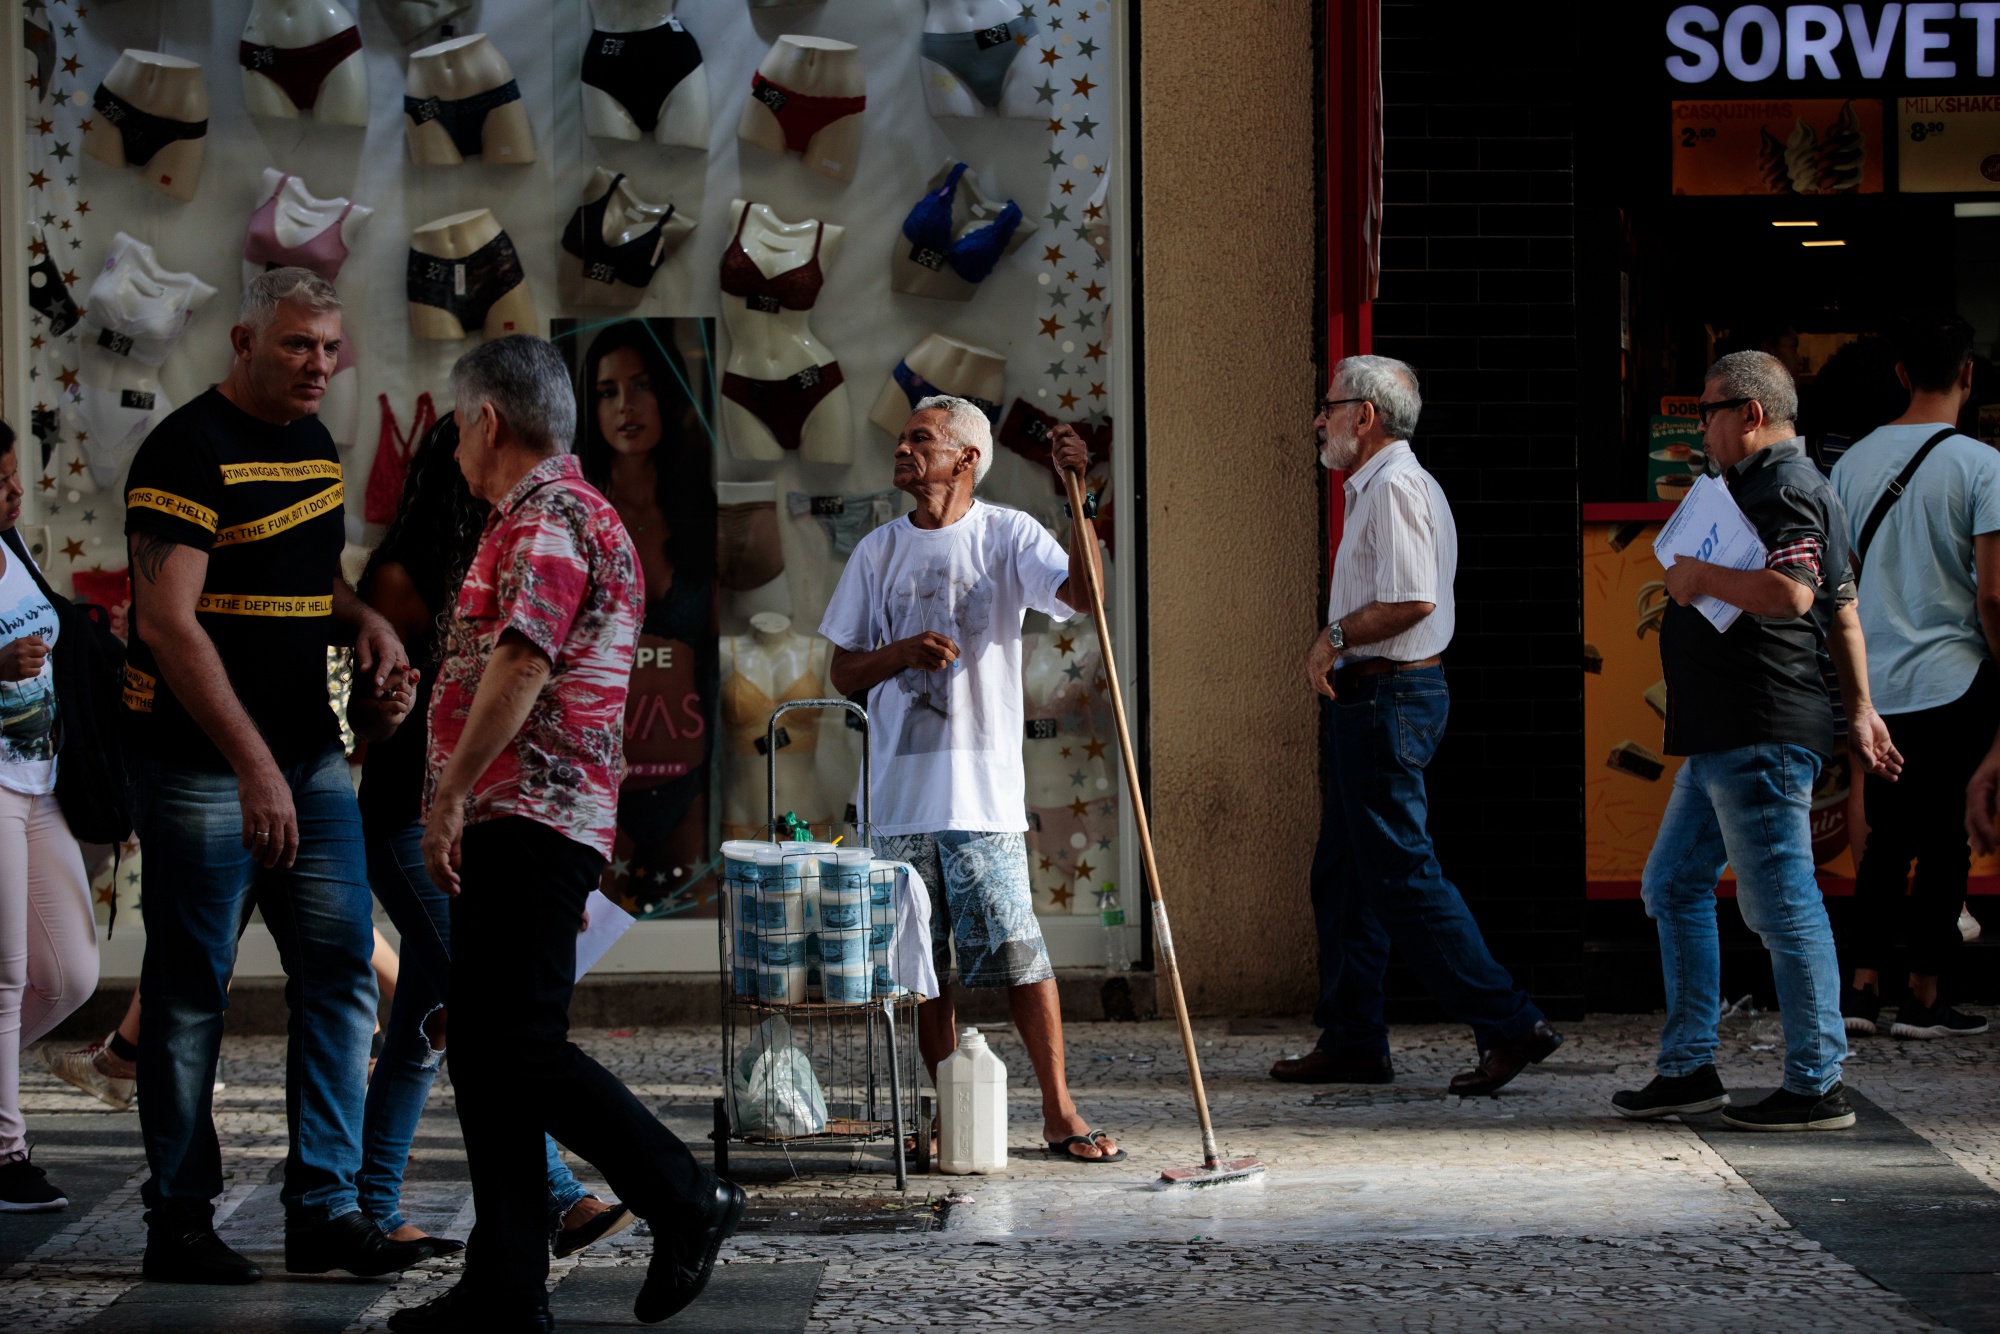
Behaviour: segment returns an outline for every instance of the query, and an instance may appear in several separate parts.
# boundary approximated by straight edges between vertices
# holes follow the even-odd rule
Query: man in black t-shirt
[[[361,826],[325,685],[328,644],[354,643],[362,690],[397,685],[407,656],[387,622],[357,599],[340,577],[343,485],[333,442],[317,415],[341,341],[340,304],[330,283],[300,268],[260,274],[245,289],[227,379],[170,415],[145,439],[130,468],[125,505],[134,606],[123,699],[131,739],[133,812],[144,851],[142,905],[148,938],[141,976],[144,1016],[139,1044],[140,1121],[148,1158],[146,1279],[171,1282],[247,1283],[262,1272],[214,1235],[211,1202],[224,1188],[209,1102],[238,937],[253,907],[261,909],[291,981],[287,1069],[290,1145],[285,1169],[286,1269],[386,1274],[430,1257],[427,1244],[390,1242],[356,1206],[366,1066],[377,1001]]]

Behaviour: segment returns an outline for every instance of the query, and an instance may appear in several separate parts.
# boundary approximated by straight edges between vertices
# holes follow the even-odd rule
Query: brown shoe
[[[1301,1056],[1277,1061],[1270,1072],[1272,1078],[1285,1082],[1312,1084],[1391,1084],[1394,1077],[1390,1057],[1384,1056],[1338,1055],[1316,1048]]]
[[[1560,1047],[1564,1037],[1539,1020],[1532,1029],[1515,1039],[1492,1048],[1483,1054],[1476,1068],[1453,1077],[1449,1085],[1449,1093],[1462,1097],[1490,1096],[1510,1082],[1529,1064],[1540,1062]]]

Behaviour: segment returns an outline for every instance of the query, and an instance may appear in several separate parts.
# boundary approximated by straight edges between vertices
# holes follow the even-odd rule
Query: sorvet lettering
[[[343,503],[343,485],[337,483],[284,511],[218,531],[214,544],[221,546],[251,542],[271,537],[301,523],[338,507]]]
[[[1735,6],[1724,15],[1705,5],[1682,5],[1667,17],[1665,39],[1676,52],[1664,61],[1670,77],[1681,83],[1704,83],[1725,69],[1730,79],[1759,83],[1782,71],[1785,81],[1799,82],[1814,74],[1823,80],[1882,79],[1890,72],[1892,52],[1900,39],[1902,54],[1899,73],[1910,80],[1958,78],[1965,56],[1979,78],[1992,78],[1996,69],[1996,28],[2000,28],[2000,3],[1983,2],[1962,4],[1788,5],[1779,10],[1760,4]],[[1969,42],[1963,27],[1947,27],[1954,18],[1971,26]]]
[[[135,488],[128,492],[127,506],[154,509],[195,524],[210,532],[215,530],[218,520],[216,512],[206,507],[171,493],[145,488]]]

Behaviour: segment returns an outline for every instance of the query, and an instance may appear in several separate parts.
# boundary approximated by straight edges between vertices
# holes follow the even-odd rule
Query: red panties
[[[814,137],[827,126],[836,121],[862,112],[866,104],[866,96],[848,97],[811,96],[794,92],[772,82],[759,73],[753,75],[752,97],[766,105],[778,120],[784,134],[787,149],[803,154]]]

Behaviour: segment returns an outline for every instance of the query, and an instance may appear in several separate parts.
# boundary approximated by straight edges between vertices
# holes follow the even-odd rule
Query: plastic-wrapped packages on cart
[[[758,1026],[752,1039],[744,1048],[730,1083],[734,1104],[732,1120],[738,1134],[746,1136],[795,1137],[821,1134],[827,1127],[827,1108],[821,1087],[806,1056],[794,1045],[791,1025],[784,1016],[774,1016]]]

